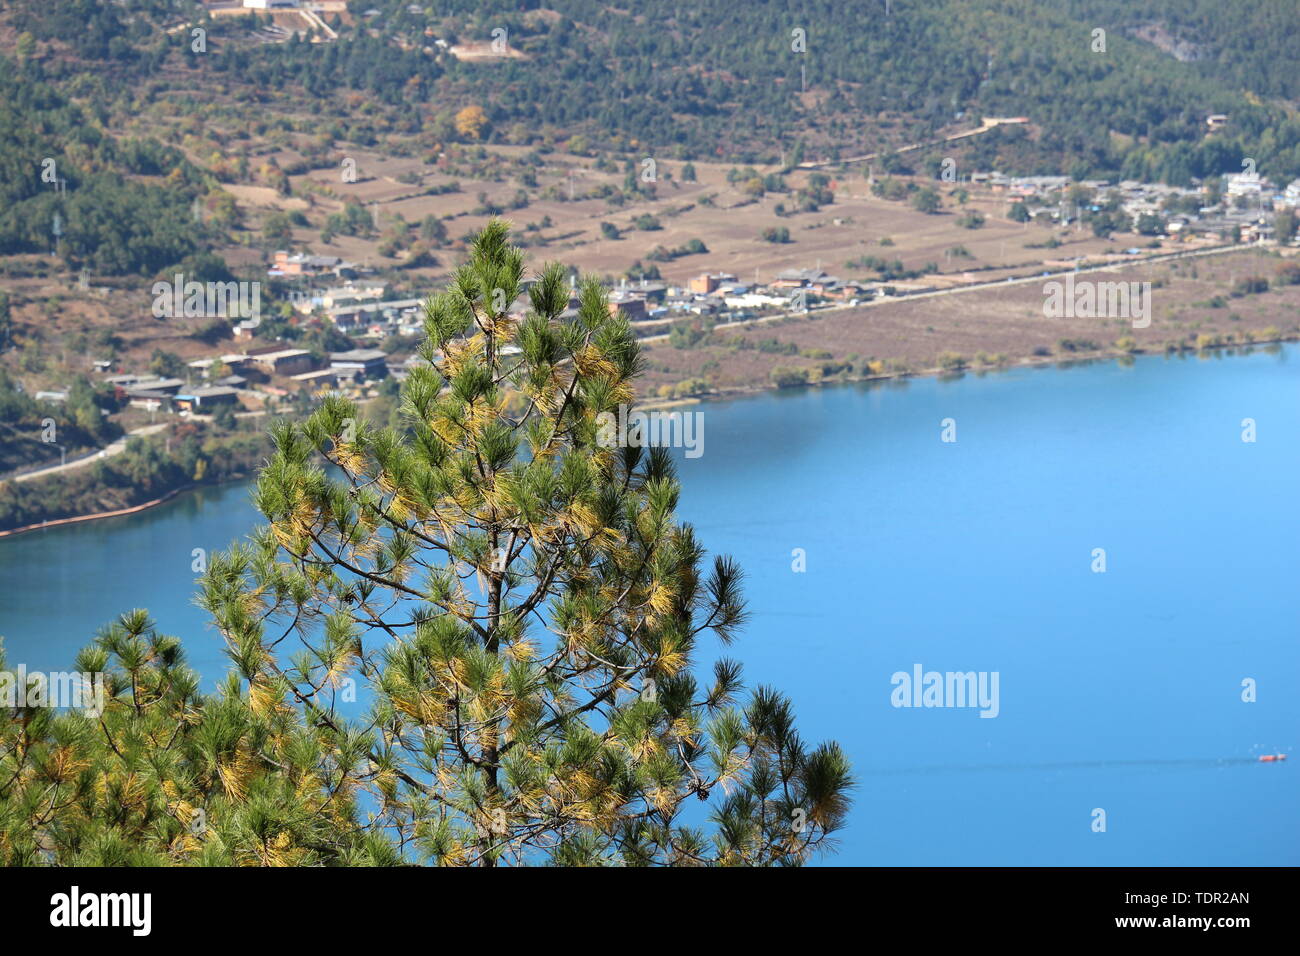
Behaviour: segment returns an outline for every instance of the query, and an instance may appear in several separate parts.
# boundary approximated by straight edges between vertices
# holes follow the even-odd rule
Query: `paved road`
[[[895,150],[885,150],[839,160],[806,161],[799,164],[798,169],[817,169],[870,161],[890,153],[897,155],[956,141],[979,135],[1002,125],[1023,124],[1025,120],[1017,118],[984,118],[978,128],[961,132],[927,142],[906,145]]]
[[[965,293],[997,287],[1045,281],[1050,278],[1073,273],[1080,275],[1088,273],[1117,271],[1137,266],[1200,256],[1214,255],[1255,248],[1249,244],[1237,244],[1167,253],[1075,269],[1041,270],[1032,275],[965,284],[944,289],[877,298],[860,302],[856,305],[844,304],[818,307],[813,310],[819,315],[846,310],[862,310],[881,307],[893,303],[908,302],[920,299]],[[774,315],[723,323],[714,326],[714,330],[757,325],[778,321],[802,314],[797,312],[781,313]],[[651,343],[668,340],[668,334],[641,337],[638,341]]]
[[[121,438],[102,449],[90,452],[60,465],[53,466],[11,477],[8,481],[23,482],[87,466],[95,461],[113,456],[123,452],[130,437],[155,434],[167,428],[170,422],[139,427],[131,431]]]

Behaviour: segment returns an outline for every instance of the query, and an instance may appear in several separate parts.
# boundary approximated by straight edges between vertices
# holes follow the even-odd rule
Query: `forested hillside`
[[[72,101],[54,87],[0,57],[0,255],[58,251],[69,265],[103,274],[151,274],[177,262],[195,250],[202,231],[195,228],[188,210],[202,176],[176,150],[154,141],[118,140],[105,132],[107,113]]]
[[[213,22],[212,31],[233,37],[217,56],[196,56],[187,49],[188,36],[163,34],[161,26],[190,17],[188,5],[160,0],[118,8],[77,0],[15,3],[14,24],[39,39],[62,40],[79,56],[113,60],[132,75],[147,77],[171,58],[269,90],[296,90],[319,98],[341,87],[370,91],[389,103],[405,102],[435,112],[471,102],[484,105],[497,138],[519,122],[535,132],[583,127],[591,134],[696,155],[775,157],[803,138],[820,153],[878,145],[882,116],[917,134],[980,115],[1028,115],[1043,131],[1039,140],[998,134],[984,148],[1036,168],[1086,165],[1092,173],[1152,176],[1177,181],[1238,165],[1243,154],[1280,176],[1300,174],[1300,125],[1277,99],[1294,99],[1300,91],[1295,7],[1284,0],[1229,4],[1216,0],[910,0],[808,1],[795,12],[785,5],[648,0],[622,10],[590,0],[567,0],[552,7],[512,0],[448,0],[422,7],[403,0],[355,0],[353,25],[333,44],[239,45],[250,23]],[[461,61],[433,42],[490,44],[494,32],[522,57]],[[1205,115],[1225,111],[1233,120],[1223,136],[1205,142]],[[1094,29],[1106,30],[1106,52],[1094,51]],[[795,29],[804,31],[806,52],[796,52]]]
[[[221,156],[194,158],[168,144],[117,137],[112,129],[161,98],[181,124],[191,103],[225,94],[239,113],[262,125],[279,117],[333,111],[322,136],[372,146],[379,130],[418,136],[424,148],[447,142],[562,143],[569,149],[763,164],[882,151],[884,170],[907,172],[907,164],[888,153],[901,145],[976,125],[981,116],[1027,116],[1031,125],[1002,127],[960,146],[964,167],[1179,183],[1241,169],[1243,158],[1279,183],[1300,175],[1300,122],[1290,104],[1300,95],[1297,12],[1287,0],[1229,3],[1216,0],[990,0],[810,0],[800,5],[649,0],[621,9],[590,0],[566,0],[553,8],[514,0],[446,0],[420,7],[405,0],[353,0],[346,16],[326,15],[337,41],[269,43],[255,31],[271,27],[270,16],[209,17],[200,6],[177,0],[145,0],[125,6],[80,0],[15,0],[0,12],[0,171],[0,255],[58,250],[68,264],[104,274],[155,274],[209,244],[186,210],[221,178]],[[1228,114],[1226,127],[1210,135],[1205,123],[1208,113]],[[58,184],[37,176],[45,159],[56,161]],[[456,117],[475,106],[484,118],[467,128]],[[199,52],[190,34],[197,24],[205,33]],[[489,55],[494,37],[509,55]]]

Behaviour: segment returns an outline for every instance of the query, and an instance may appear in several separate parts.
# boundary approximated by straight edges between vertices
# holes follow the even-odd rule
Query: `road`
[[[97,460],[109,458],[121,453],[131,437],[152,435],[166,429],[170,423],[161,423],[141,427],[133,430],[104,448],[90,452],[60,465],[48,467],[8,478],[16,482],[23,482],[87,466]]]
[[[821,307],[814,309],[819,316],[832,312],[875,308],[893,303],[908,302],[920,299],[959,294],[981,290],[1037,282],[1073,273],[1079,275],[1090,273],[1118,271],[1137,266],[1194,257],[1228,253],[1253,248],[1251,244],[1236,244],[1162,254],[1083,268],[1039,271],[1032,275],[960,285],[949,288],[862,301],[855,305],[849,303]],[[804,314],[795,312],[782,312],[774,315],[719,324],[713,327],[714,331],[730,328],[740,328],[783,320],[792,315]],[[669,340],[668,334],[641,337],[638,341],[650,343]]]
[[[932,141],[907,145],[894,150],[885,150],[839,160],[807,161],[798,164],[798,169],[817,169],[870,161],[887,154],[901,154],[979,135],[1002,125],[1014,125],[1026,123],[1026,118],[990,118],[982,118],[981,125],[977,128],[954,134]]]

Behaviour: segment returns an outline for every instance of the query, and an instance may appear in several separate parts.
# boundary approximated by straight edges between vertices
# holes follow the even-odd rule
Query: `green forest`
[[[1300,123],[1281,103],[1300,92],[1294,8],[1281,0],[1250,4],[1243,13],[1210,0],[1156,0],[1137,12],[1121,0],[907,0],[846,3],[806,2],[796,12],[779,6],[647,1],[625,11],[587,0],[563,3],[557,13],[537,3],[455,0],[417,8],[402,0],[358,0],[350,5],[363,27],[344,31],[340,43],[229,46],[220,56],[193,56],[183,36],[168,36],[144,24],[169,22],[183,6],[161,2],[132,4],[132,14],[79,0],[50,3],[18,3],[18,23],[39,39],[65,40],[82,56],[111,60],[130,77],[150,77],[170,61],[236,78],[261,89],[291,89],[309,97],[327,97],[341,88],[369,91],[388,103],[438,111],[471,102],[485,106],[497,137],[514,124],[630,140],[686,156],[773,159],[801,139],[828,154],[872,143],[872,121],[885,118],[915,135],[979,115],[1028,115],[1043,131],[1039,139],[1000,133],[982,142],[980,157],[1033,172],[1070,166],[1085,175],[1157,178],[1171,182],[1238,169],[1244,155],[1274,178],[1300,175]],[[422,43],[491,42],[494,29],[527,58],[465,63],[440,50],[421,52]],[[1211,112],[1229,113],[1232,122],[1221,136],[1206,139],[1204,119]],[[253,23],[209,23],[216,34],[246,32]],[[1106,30],[1105,52],[1094,50],[1094,29]],[[794,30],[804,30],[803,52],[795,52]],[[1155,32],[1172,53],[1142,38]]]
[[[151,0],[122,7],[79,0],[11,3],[8,22],[21,33],[0,73],[0,254],[53,253],[75,267],[106,275],[155,275],[218,240],[190,211],[217,182],[171,145],[113,136],[116,122],[173,85],[178,71],[262,104],[272,99],[309,110],[346,92],[368,95],[407,124],[407,133],[492,142],[580,141],[586,149],[763,164],[794,156],[828,158],[893,147],[975,124],[981,116],[1028,116],[1034,127],[1003,127],[960,146],[963,167],[1090,178],[1158,180],[1177,185],[1241,169],[1245,158],[1278,183],[1300,175],[1300,123],[1290,105],[1300,91],[1295,10],[1281,0],[1265,0],[1231,12],[1211,0],[1155,0],[1138,13],[1120,0],[944,0],[840,3],[812,0],[793,12],[779,6],[647,1],[627,10],[576,0],[554,9],[534,3],[452,0],[420,8],[401,0],[353,1],[354,27],[334,19],[338,42],[256,43],[251,34],[267,22],[255,16],[213,20],[187,3]],[[373,143],[372,109],[323,127],[330,137]],[[493,41],[494,34],[521,56],[459,61],[446,47]],[[468,105],[481,106],[487,121],[470,135],[458,130],[453,116]],[[192,50],[190,22],[211,34],[211,53]],[[1227,113],[1227,126],[1208,136],[1205,117]],[[906,163],[886,155],[887,171],[908,172]]]
[[[200,173],[173,148],[152,141],[117,140],[104,131],[109,115],[62,95],[34,64],[18,71],[0,56],[0,216],[0,255],[55,252],[73,268],[85,268],[102,275],[153,274],[178,262],[198,249],[204,233],[190,214],[190,203],[202,193]]]

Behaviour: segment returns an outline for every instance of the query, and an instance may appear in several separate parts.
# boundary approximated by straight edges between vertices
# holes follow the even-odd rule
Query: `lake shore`
[[[1019,369],[1062,369],[1108,361],[1123,361],[1156,356],[1141,350],[1126,352],[1112,350],[1104,352],[1088,353],[1071,356],[1024,357],[1016,361],[996,365],[966,366],[951,368],[936,367],[853,376],[840,374],[811,381],[782,385],[770,381],[724,387],[708,392],[681,398],[653,398],[637,404],[637,410],[660,410],[755,397],[777,391],[844,385],[881,383],[919,378],[952,378],[972,374],[980,376]],[[1192,355],[1199,357],[1218,354],[1250,354],[1256,350],[1275,349],[1300,340],[1299,335],[1245,343],[1227,343],[1196,349],[1157,353],[1169,357]]]
[[[777,316],[743,324],[716,326],[703,316],[682,319],[674,336],[648,339],[643,346],[646,369],[640,388],[648,401],[750,394],[776,386],[1003,368],[1129,355],[1198,352],[1300,340],[1300,285],[1291,284],[1292,249],[1254,248],[1092,272],[1088,281],[1149,283],[1149,300],[1143,321],[1115,316],[1045,315],[1045,285],[1060,281],[1060,275],[952,294],[901,297],[868,305]]]
[[[791,695],[812,740],[837,739],[872,792],[872,805],[845,829],[844,859],[885,865],[958,864],[970,853],[999,865],[1037,865],[1045,859],[1087,865],[1292,863],[1293,795],[1285,778],[1246,758],[1255,742],[1274,753],[1290,749],[1297,723],[1293,699],[1263,711],[1241,706],[1234,676],[1296,674],[1295,591],[1285,585],[1300,539],[1289,476],[1297,471],[1296,346],[1230,359],[1222,349],[1182,361],[1139,360],[1132,372],[1109,360],[997,376],[915,377],[906,384],[789,390],[708,406],[709,451],[684,468],[678,519],[694,526],[702,546],[742,566],[751,615],[735,646],[702,645],[699,667],[723,655],[743,661],[747,687],[776,685]],[[5,653],[31,670],[60,671],[118,612],[145,607],[162,633],[178,636],[205,693],[216,693],[231,664],[208,613],[194,602],[193,548],[215,553],[262,522],[244,486],[231,485],[136,516],[65,534],[20,536],[0,547]],[[921,711],[890,706],[890,675],[919,663],[938,670],[999,672],[1004,705],[996,721],[959,708]],[[1115,816],[1139,825],[1118,827],[1104,846],[1089,827],[1088,810],[1103,802]],[[1242,521],[1238,512],[1203,505],[1245,496],[1270,515],[1269,521]],[[1261,595],[1243,642],[1239,605],[1219,598],[1223,590]],[[1259,443],[1242,443],[1236,425],[1246,413],[1268,424]],[[964,424],[960,444],[941,442],[938,422],[951,413]],[[870,613],[820,596],[863,589]],[[966,832],[973,806],[990,826],[959,846],[951,835]],[[1097,737],[1096,689],[1108,691],[1106,735]],[[1202,827],[1205,807],[1239,823],[1221,830]],[[1105,547],[1112,565],[1105,575],[1091,569],[1091,548]],[[877,812],[898,822],[886,835],[870,824]],[[790,564],[796,546],[809,557],[805,572]]]
[[[195,482],[171,489],[160,497],[136,505],[108,511],[96,512],[59,518],[0,531],[1,539],[66,525],[135,514],[157,507],[170,501],[182,494],[206,488],[220,487],[246,480],[250,476],[245,472],[239,472],[217,481]]]
[[[62,518],[24,526],[18,528],[0,531],[0,539],[42,529],[101,519],[134,514],[165,503],[183,492],[194,488],[181,488],[170,491],[161,497],[135,506],[109,511]]]
[[[733,386],[702,394],[679,398],[652,398],[637,404],[637,410],[655,411],[758,397],[773,391],[843,385],[882,383],[915,378],[951,378],[970,374],[981,375],[1027,368],[1066,368],[1100,362],[1131,360],[1146,353],[1110,351],[1106,353],[1043,357],[1027,356],[1016,362],[993,366],[950,368],[940,367],[854,376],[839,375],[787,386],[769,382]],[[126,508],[71,516],[0,531],[0,539],[66,525],[133,514],[157,507],[186,492],[232,484],[248,479],[248,473],[242,472],[218,481],[196,482],[170,490],[161,497]],[[1227,343],[1191,351],[1196,355],[1242,351],[1244,355],[1260,349],[1277,348],[1298,338],[1293,337],[1239,344]]]

